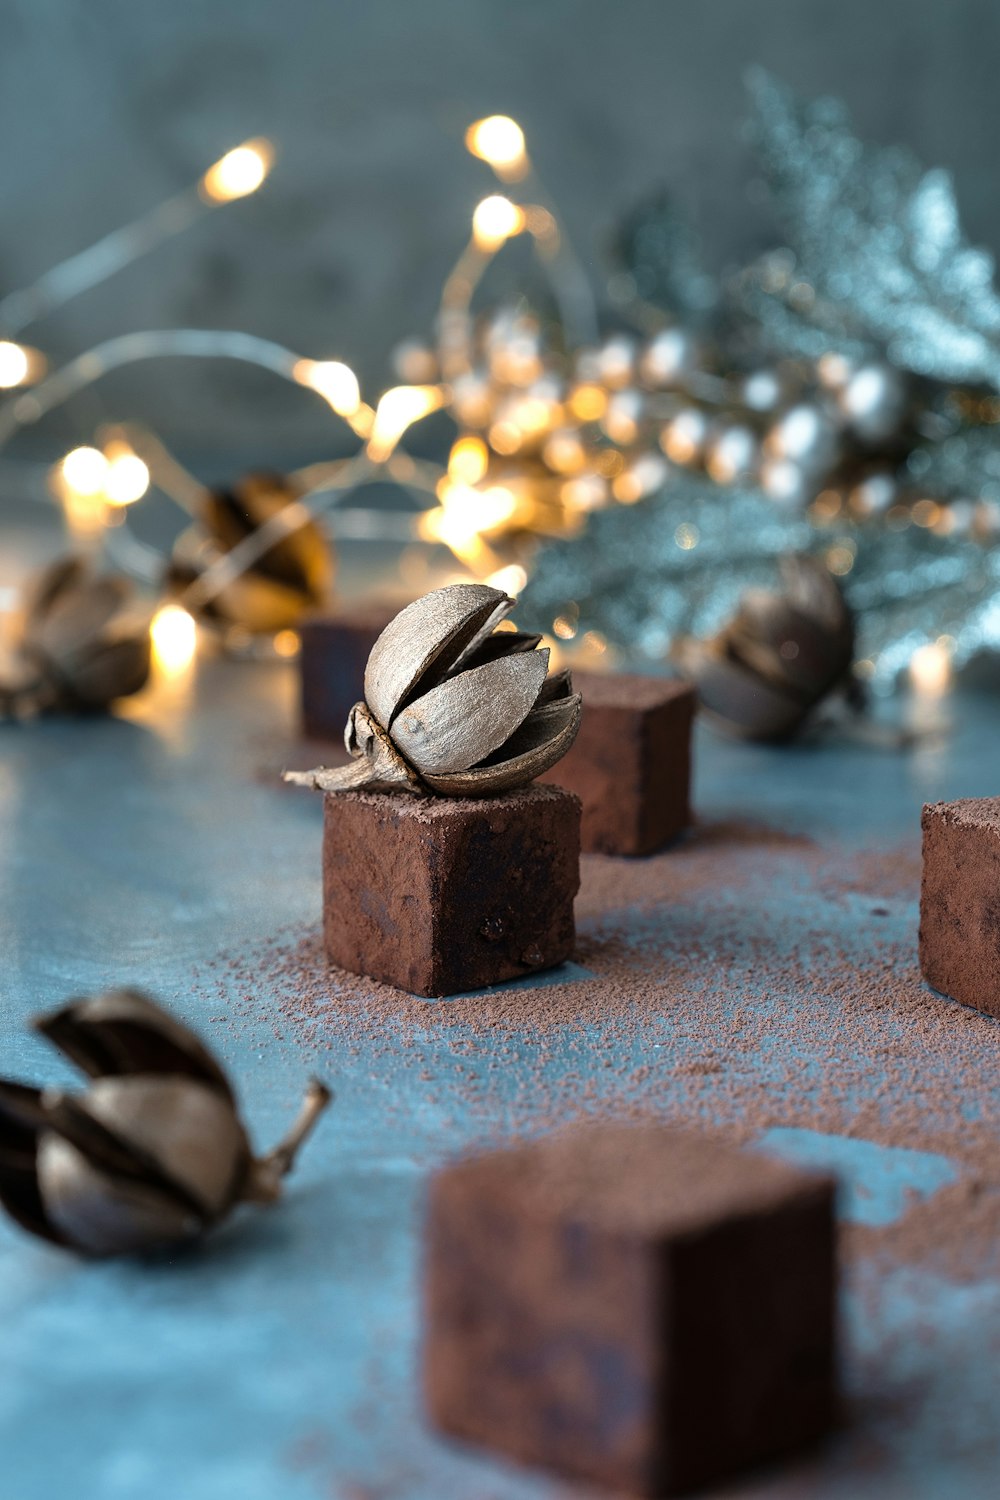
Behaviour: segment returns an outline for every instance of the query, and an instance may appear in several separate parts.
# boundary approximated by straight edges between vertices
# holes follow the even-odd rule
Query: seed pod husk
[[[781,559],[782,591],[751,590],[744,595],[733,618],[709,641],[681,640],[674,652],[681,669],[695,682],[704,710],[719,726],[740,737],[768,741],[787,739],[801,729],[823,699],[838,689],[853,697],[857,691],[850,675],[855,643],[855,621],[839,584],[821,560],[805,554],[793,554]]]
[[[286,477],[251,473],[226,490],[206,491],[197,521],[177,539],[167,571],[166,584],[193,611],[211,623],[240,626],[254,633],[267,633],[294,626],[304,614],[321,606],[328,600],[334,573],[333,553],[318,525],[311,520],[276,538],[261,555],[202,599],[196,586],[209,569],[299,499],[298,492]]]
[[[525,785],[556,763],[572,744],[579,725],[581,702],[566,671],[547,676],[549,655],[539,636],[499,628],[515,602],[501,591],[484,584],[458,584],[435,591],[403,609],[384,630],[372,650],[364,676],[365,699],[352,709],[344,739],[353,760],[349,766],[284,774],[287,781],[325,791],[372,788],[468,797],[493,795]]]
[[[20,633],[0,664],[0,715],[27,718],[43,712],[87,712],[107,709],[114,700],[137,693],[148,680],[150,665],[149,612],[135,603],[131,584],[121,576],[97,575],[85,560],[73,557],[60,560],[40,572],[26,588]]]
[[[35,1026],[90,1078],[89,1087],[81,1094],[0,1081],[0,1203],[28,1231],[86,1255],[99,1256],[157,1251],[192,1240],[222,1221],[240,1201],[273,1202],[298,1150],[328,1102],[330,1093],[320,1082],[311,1083],[300,1117],[284,1142],[264,1158],[254,1157],[226,1074],[194,1033],[138,991],[120,990],[77,1001],[37,1020]]]

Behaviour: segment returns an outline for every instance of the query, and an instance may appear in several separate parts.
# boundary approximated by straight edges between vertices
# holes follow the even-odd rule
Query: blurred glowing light
[[[174,677],[181,675],[192,664],[197,648],[197,629],[195,621],[189,613],[178,604],[166,604],[157,611],[150,624],[150,633],[153,665],[165,676]]]
[[[44,371],[45,364],[44,357],[37,351],[8,340],[0,340],[0,389],[11,389],[30,383],[38,378]]]
[[[494,251],[508,239],[523,231],[525,221],[523,210],[503,195],[491,195],[480,202],[474,211],[472,225],[475,244],[481,251]]]
[[[245,142],[227,153],[207,170],[201,180],[202,195],[213,202],[227,202],[252,194],[262,185],[270,171],[273,160],[273,148],[267,140],[256,139]]]
[[[388,389],[380,398],[375,412],[367,452],[373,462],[383,462],[391,453],[407,428],[441,406],[445,397],[439,387],[402,385]]]
[[[935,642],[929,643],[917,649],[911,658],[909,670],[912,683],[916,691],[923,696],[932,697],[941,696],[949,687],[952,675],[951,650],[953,643],[949,637],[941,637]]]
[[[503,115],[493,115],[479,120],[470,125],[465,136],[465,144],[470,153],[484,161],[506,180],[515,180],[524,175],[527,168],[527,159],[525,137],[522,129],[511,117]]]
[[[586,383],[576,387],[569,397],[569,406],[574,416],[580,421],[589,422],[598,420],[605,412],[608,402],[608,396],[603,388],[595,384]]]
[[[115,507],[124,507],[139,501],[148,490],[150,482],[150,472],[145,462],[125,446],[108,451],[107,464],[103,485],[104,496],[109,504]]]
[[[500,589],[508,595],[515,597],[522,591],[527,582],[527,574],[524,568],[517,564],[510,564],[497,570],[486,578],[485,582],[491,586]]]
[[[63,459],[59,467],[61,476],[66,486],[80,496],[93,496],[103,492],[109,465],[104,453],[94,447],[80,446],[68,453]]]
[[[356,376],[349,366],[339,361],[316,361],[301,358],[293,368],[293,377],[297,382],[310,388],[323,397],[337,414],[347,418],[356,414],[361,403],[359,383]]]
[[[452,447],[448,461],[448,472],[451,479],[460,484],[475,485],[485,476],[489,462],[489,450],[481,438],[469,434],[458,439]]]
[[[300,639],[298,633],[291,629],[284,629],[277,632],[273,640],[273,647],[277,655],[286,658],[292,658],[298,654],[300,646]]]

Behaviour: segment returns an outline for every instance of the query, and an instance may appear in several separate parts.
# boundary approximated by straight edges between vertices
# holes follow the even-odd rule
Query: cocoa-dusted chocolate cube
[[[680,681],[636,675],[573,674],[574,688],[582,694],[583,709],[580,727],[573,747],[545,776],[544,781],[565,787],[580,797],[583,806],[582,847],[585,852],[635,856],[653,853],[678,836],[690,822],[691,731],[696,701],[694,688]]]
[[[366,663],[377,638],[397,612],[388,605],[358,606],[350,612],[310,617],[299,626],[301,647],[299,656],[301,721],[304,734],[312,738],[342,740],[351,708],[362,698]]]
[[[431,1183],[425,1245],[423,1371],[426,1402],[433,1422],[447,1432],[567,1476],[643,1496],[670,1495],[726,1479],[749,1466],[785,1454],[822,1436],[834,1419],[836,1290],[833,1180],[709,1139],[663,1128],[589,1125],[533,1143],[467,1160],[439,1171]]]
[[[533,785],[490,798],[417,797],[406,793],[354,792],[326,795],[323,855],[325,948],[329,959],[337,965],[424,996],[441,996],[484,987],[557,965],[572,956],[575,939],[573,901],[579,885],[579,800],[563,789]]]
[[[919,939],[919,956],[922,973],[931,986],[956,1000],[1000,1018],[1000,797],[975,799],[925,805],[922,814],[923,852]]]

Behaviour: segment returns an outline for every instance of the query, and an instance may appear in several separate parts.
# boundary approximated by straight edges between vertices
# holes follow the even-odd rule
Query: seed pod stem
[[[298,1116],[282,1141],[265,1156],[253,1161],[243,1195],[244,1201],[273,1202],[280,1196],[282,1180],[292,1171],[299,1151],[314,1129],[320,1117],[332,1099],[331,1090],[318,1079],[312,1079],[309,1084]]]
[[[416,772],[402,757],[388,736],[362,702],[352,710],[347,731],[347,742],[354,759],[345,766],[329,768],[319,767],[307,771],[282,773],[286,782],[326,792],[369,789],[425,790]]]

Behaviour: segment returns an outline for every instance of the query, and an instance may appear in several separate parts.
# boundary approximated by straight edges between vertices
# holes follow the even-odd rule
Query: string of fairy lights
[[[186,328],[134,332],[105,341],[50,371],[44,353],[20,339],[32,322],[109,277],[210,212],[254,193],[267,181],[276,153],[266,139],[248,140],[214,162],[191,187],[41,276],[33,285],[0,301],[0,446],[112,371],[147,359],[229,359],[256,365],[320,398],[359,442],[355,453],[289,475],[293,498],[207,565],[179,596],[157,608],[151,626],[155,654],[170,669],[188,664],[198,644],[196,619],[237,578],[291,535],[321,518],[333,535],[390,535],[420,546],[445,547],[467,572],[519,593],[537,540],[576,532],[596,508],[636,503],[662,486],[671,468],[700,465],[719,483],[737,482],[748,469],[755,437],[743,422],[712,433],[710,412],[730,401],[729,385],[692,362],[689,336],[679,327],[660,328],[642,340],[629,333],[601,338],[594,292],[532,163],[522,128],[509,116],[493,115],[474,122],[465,134],[466,149],[493,171],[499,190],[484,196],[472,212],[470,237],[443,284],[433,342],[404,341],[394,355],[397,383],[366,403],[356,373],[341,359],[315,360],[248,332]],[[66,454],[52,467],[49,486],[75,547],[94,552],[125,533],[127,513],[154,487],[196,516],[206,490],[169,452],[159,435],[139,427],[115,424]],[[548,324],[520,306],[477,316],[473,302],[491,263],[509,242],[524,237],[546,276],[555,316]],[[445,463],[417,460],[400,446],[408,430],[438,410],[450,415],[457,430]],[[347,509],[344,500],[375,478],[387,478],[419,497],[420,510],[377,516]],[[793,484],[795,454],[774,452],[774,483]],[[282,655],[296,650],[295,633],[284,629],[274,638]],[[678,528],[678,546],[698,546],[697,527]],[[164,561],[157,553],[145,566],[146,581],[153,582]],[[134,540],[124,552],[138,559],[143,548]]]

